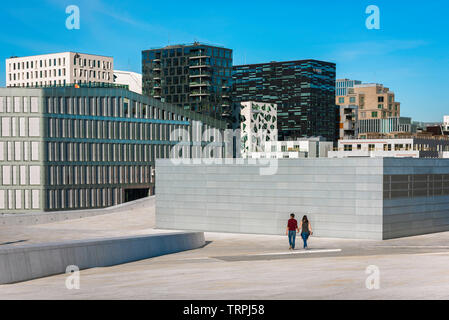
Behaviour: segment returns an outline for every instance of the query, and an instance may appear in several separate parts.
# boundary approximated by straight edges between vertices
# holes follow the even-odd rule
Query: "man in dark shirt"
[[[296,232],[299,232],[297,220],[295,219],[295,215],[292,213],[288,222],[286,233],[289,239],[290,248],[288,249],[293,250],[295,249],[295,247]]]

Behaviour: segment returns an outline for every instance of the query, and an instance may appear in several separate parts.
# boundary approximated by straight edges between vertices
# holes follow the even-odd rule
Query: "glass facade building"
[[[230,99],[232,75],[232,50],[220,47],[196,43],[189,45],[174,45],[156,49],[142,51],[143,94],[159,99],[164,102],[176,105],[184,109],[190,110],[222,120],[231,116],[231,106]]]
[[[305,137],[316,136],[322,136],[331,141],[336,141],[336,114],[335,95],[336,65],[333,63],[314,60],[302,60],[298,61],[275,62],[260,64],[233,66],[233,96],[234,102],[251,101],[276,103],[278,107],[278,127],[280,140],[294,140]]]

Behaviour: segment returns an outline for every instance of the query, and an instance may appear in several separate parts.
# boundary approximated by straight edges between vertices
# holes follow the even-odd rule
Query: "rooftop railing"
[[[41,85],[35,86],[37,85],[31,86],[23,86],[17,87],[11,86],[8,88],[35,88],[39,89],[48,88],[120,88],[129,90],[129,86],[127,85],[111,83],[106,83],[93,82],[89,83],[83,83],[63,84]]]

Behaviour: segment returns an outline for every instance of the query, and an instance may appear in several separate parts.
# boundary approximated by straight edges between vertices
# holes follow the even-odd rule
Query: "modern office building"
[[[112,57],[70,52],[65,52],[61,53],[49,54],[24,57],[12,57],[6,60],[6,87],[29,87],[64,86],[68,84],[113,83],[113,66],[114,62]]]
[[[381,84],[356,84],[351,88],[347,88],[347,94],[342,96],[336,96],[336,104],[340,106],[349,105],[354,105],[358,106],[358,120],[369,119],[385,119],[395,117],[400,117],[400,103],[395,100],[395,94]]]
[[[357,138],[359,132],[358,128],[359,124],[358,117],[358,106],[354,105],[341,105],[337,107],[337,135],[338,139],[350,139]]]
[[[302,60],[298,61],[274,62],[258,64],[233,66],[233,102],[254,101],[273,103],[277,104],[278,110],[278,128],[280,140],[296,140],[303,137],[320,136],[324,137],[331,141],[336,140],[335,85],[336,67],[334,63],[312,60]]]
[[[346,96],[348,91],[348,88],[354,88],[355,84],[356,85],[362,84],[362,81],[357,80],[345,79],[337,79],[336,82],[336,96]]]
[[[162,101],[176,105],[184,109],[193,111],[219,119],[228,119],[232,115],[230,95],[231,93],[232,49],[196,43],[186,45],[182,44],[142,51],[143,93]]]
[[[126,71],[114,70],[113,74],[114,76],[114,83],[120,85],[127,85],[130,91],[140,94],[142,94],[142,75],[134,72]]]
[[[247,158],[251,153],[264,151],[264,144],[268,141],[277,141],[277,105],[270,103],[246,102],[241,102],[239,107],[240,111],[241,125],[240,129],[241,143],[241,154],[243,158]]]
[[[305,138],[294,141],[269,141],[265,142],[264,151],[250,153],[248,158],[257,159],[284,159],[307,158],[328,158],[328,152],[333,150],[333,142],[327,141],[321,137],[312,137],[310,138]]]
[[[108,207],[154,193],[154,174],[155,158],[199,158],[203,156],[203,148],[206,144],[218,156],[222,156],[223,144],[218,136],[226,126],[224,122],[177,107],[146,96],[139,95],[121,87],[110,88],[81,86],[76,87],[40,88],[0,88],[0,213],[16,213],[66,210]]]
[[[389,138],[383,139],[366,139],[344,140],[339,141],[337,150],[329,152],[328,157],[331,158],[368,157],[383,157],[406,158],[447,158],[449,154],[449,138],[437,138],[427,137],[411,136],[402,138],[394,139]]]

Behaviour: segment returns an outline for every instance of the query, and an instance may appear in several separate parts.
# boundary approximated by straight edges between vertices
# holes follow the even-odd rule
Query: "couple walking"
[[[293,213],[290,215],[290,219],[288,222],[286,234],[288,235],[290,247],[290,250],[294,250],[295,248],[296,232],[300,232],[301,229],[301,236],[303,240],[304,248],[304,249],[308,249],[307,242],[307,241],[310,235],[312,235],[312,227],[306,215],[304,215],[301,221],[299,226],[294,214]]]

